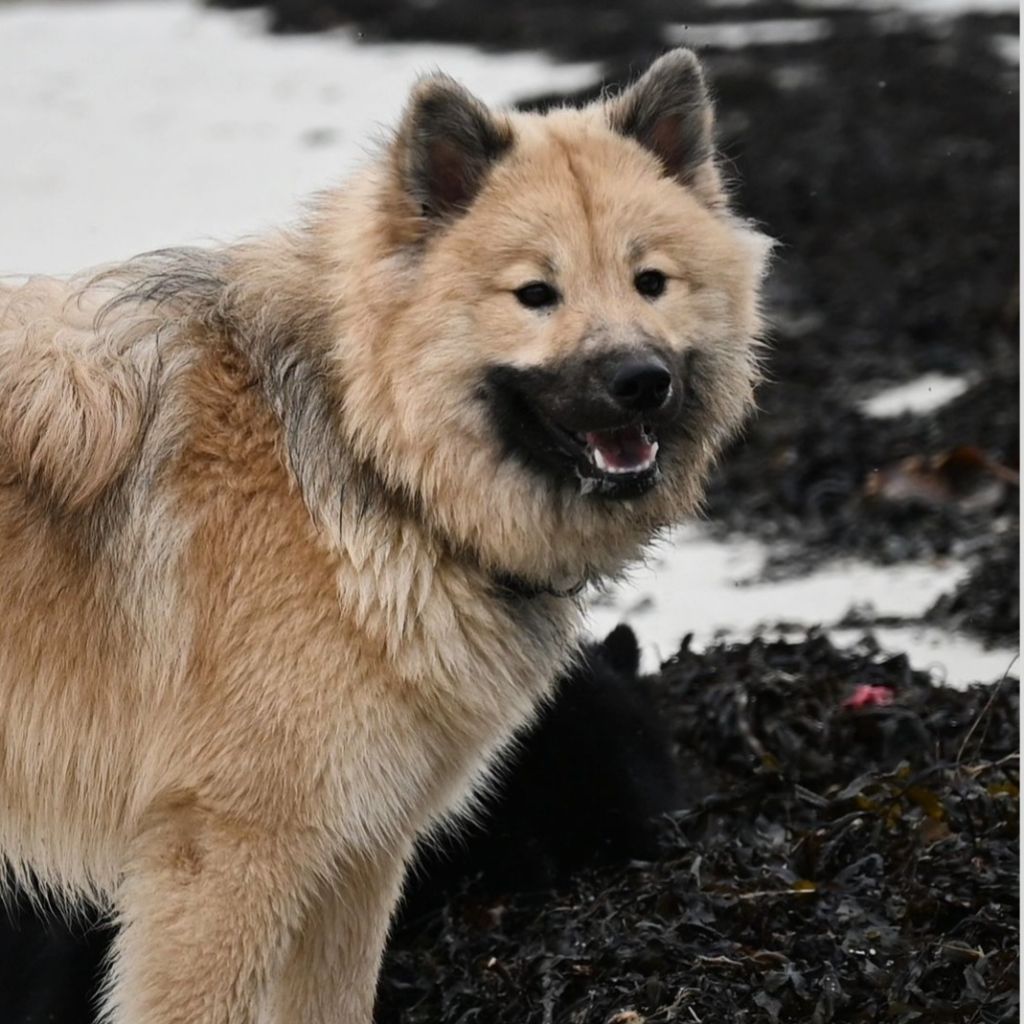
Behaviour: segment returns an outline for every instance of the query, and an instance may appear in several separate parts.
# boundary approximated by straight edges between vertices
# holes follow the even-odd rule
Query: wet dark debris
[[[953,593],[940,598],[929,612],[928,617],[944,626],[976,634],[993,644],[1016,645],[1020,638],[1019,609],[1020,539],[1018,530],[1014,529],[994,538],[974,563],[969,576]]]
[[[1018,684],[1012,679],[962,692],[935,687],[901,657],[884,656],[868,643],[853,652],[836,650],[825,636],[812,634],[804,640],[721,645],[699,655],[685,646],[653,682],[665,720],[672,732],[687,792],[686,808],[663,819],[658,856],[624,865],[586,868],[553,889],[514,893],[484,877],[464,881],[446,906],[398,930],[385,961],[378,1024],[485,1021],[491,1024],[642,1024],[646,1022],[957,1022],[1018,1020]],[[850,711],[842,703],[863,684],[891,689],[893,702]]]

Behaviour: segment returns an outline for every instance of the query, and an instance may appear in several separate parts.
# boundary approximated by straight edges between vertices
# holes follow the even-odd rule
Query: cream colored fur
[[[495,591],[495,572],[547,584],[618,573],[660,530],[695,509],[708,464],[751,406],[764,241],[727,211],[710,163],[689,188],[665,174],[655,155],[614,128],[613,106],[493,117],[513,143],[489,171],[469,210],[431,228],[406,192],[402,172],[408,125],[372,168],[320,203],[303,229],[218,251],[157,253],[70,283],[41,278],[0,292],[0,850],[22,880],[107,903],[121,924],[105,1009],[114,1024],[368,1024],[387,924],[415,836],[460,807],[569,658],[580,623],[577,602],[559,597],[510,598]],[[651,495],[615,505],[554,488],[503,453],[476,393],[481,369],[494,362],[541,365],[640,331],[701,354],[702,410],[687,448]],[[557,314],[540,319],[514,301],[511,290],[554,269],[567,302]],[[639,258],[665,267],[673,285],[662,303],[647,303],[630,286]],[[436,83],[413,95],[410,118]]]

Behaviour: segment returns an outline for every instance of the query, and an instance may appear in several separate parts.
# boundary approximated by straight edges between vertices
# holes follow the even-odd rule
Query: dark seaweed
[[[870,644],[846,653],[814,633],[802,641],[721,645],[699,655],[685,646],[652,683],[671,729],[689,794],[688,809],[663,819],[660,854],[650,861],[586,869],[555,889],[515,893],[485,877],[467,881],[445,907],[398,930],[387,954],[379,1003],[378,1024],[485,1021],[489,1024],[636,1024],[660,1022],[990,1022],[1018,1020],[1018,684],[1010,679],[962,692],[935,687],[901,657],[882,656]],[[862,683],[892,688],[893,704],[851,711],[842,704]]]
[[[948,628],[954,628],[977,634],[991,642],[1009,646],[1017,644],[1020,635],[1019,612],[1019,563],[1020,541],[1018,529],[1003,534],[987,547],[974,566],[968,579],[951,594],[943,596],[928,613],[928,618],[942,623]]]

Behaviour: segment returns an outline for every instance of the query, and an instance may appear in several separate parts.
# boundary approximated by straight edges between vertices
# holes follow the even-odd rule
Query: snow
[[[65,273],[160,246],[226,240],[295,218],[308,194],[345,178],[396,117],[416,75],[441,66],[491,103],[502,104],[533,93],[583,88],[599,79],[594,64],[556,65],[536,54],[482,54],[462,46],[364,45],[350,33],[275,38],[263,32],[259,15],[208,10],[181,0],[110,0],[92,3],[0,3],[0,133],[7,158],[0,162],[0,274]],[[593,606],[592,625],[600,632],[627,616],[644,641],[646,664],[672,653],[681,638],[681,622],[705,644],[720,630],[742,638],[763,623],[817,624],[837,621],[852,606],[873,605],[880,614],[917,616],[961,578],[964,567],[950,563],[885,568],[849,562],[827,565],[806,579],[755,583],[767,552],[753,541],[718,544],[693,526],[682,529],[645,570]],[[955,684],[1001,676],[1013,653],[983,651],[971,641],[932,628],[880,631],[882,639]],[[875,397],[865,405],[876,416],[924,409],[950,397],[963,382],[930,380]],[[758,23],[761,41],[790,41],[795,33],[816,36],[819,23],[810,20]],[[954,9],[940,0],[913,0],[911,9]]]
[[[831,26],[825,18],[804,17],[800,18],[756,19],[715,23],[675,24],[666,27],[665,37],[668,44],[731,50],[738,50],[750,46],[786,46],[817,41],[831,35]],[[901,31],[909,25],[922,21],[942,24],[953,18],[972,13],[991,14],[1018,13],[1017,0],[797,0],[797,4],[807,12],[858,9],[878,15],[875,26],[890,31]],[[1019,62],[1019,42],[1016,36],[1002,35],[994,41],[999,56],[1010,63]],[[758,0],[711,0],[710,6],[723,10],[756,8]]]
[[[797,633],[811,626],[836,624],[852,609],[888,618],[919,618],[943,594],[953,589],[966,575],[966,567],[954,560],[881,566],[850,560],[836,560],[803,577],[779,580],[761,579],[767,548],[754,540],[719,541],[710,539],[697,525],[679,528],[643,568],[634,571],[628,581],[599,596],[590,609],[590,625],[596,636],[605,634],[621,621],[629,621],[641,639],[644,669],[651,672],[677,649],[685,633],[693,633],[693,647],[701,650],[726,629],[731,636],[748,636],[761,630],[773,635]],[[1004,650],[987,651],[974,640],[938,628],[918,624],[872,630],[879,642],[892,651],[908,653],[915,667],[932,670],[947,684],[959,686],[1000,677],[1013,655]],[[855,643],[865,631],[845,629],[834,632],[836,641]]]
[[[993,46],[997,55],[1007,64],[1019,68],[1020,60],[1020,36],[1008,34],[998,34],[993,37]]]
[[[501,105],[533,92],[580,88],[598,80],[598,68],[590,64],[557,65],[536,54],[485,55],[464,47],[424,45],[366,46],[347,33],[276,38],[262,31],[261,17],[213,10],[179,0],[124,0],[101,3],[33,3],[0,5],[0,133],[7,157],[0,162],[3,229],[0,233],[0,274],[65,273],[161,246],[226,240],[295,218],[303,198],[346,177],[398,117],[409,87],[420,73],[443,67],[489,102]]]
[[[666,41],[673,45],[685,45],[698,48],[709,47],[724,49],[741,49],[746,46],[787,45],[817,41],[829,35],[831,30],[827,21],[823,19],[767,19],[738,22],[668,25],[665,31]]]

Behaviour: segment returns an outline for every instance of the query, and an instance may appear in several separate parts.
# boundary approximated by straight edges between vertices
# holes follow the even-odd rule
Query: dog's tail
[[[0,285],[0,484],[20,484],[64,511],[80,510],[98,498],[124,471],[141,442],[153,398],[153,383],[160,357],[152,323],[116,336],[97,329],[97,313],[104,296],[73,283],[47,278],[34,278],[17,288]]]

